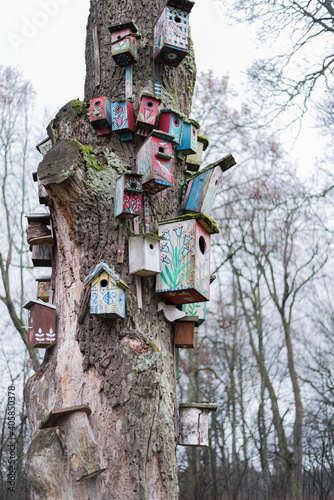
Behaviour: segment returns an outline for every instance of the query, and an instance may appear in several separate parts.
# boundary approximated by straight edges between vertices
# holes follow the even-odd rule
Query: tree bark
[[[144,139],[135,134],[132,141],[120,142],[119,135],[97,136],[88,119],[89,99],[106,95],[111,102],[124,98],[125,84],[124,69],[117,66],[111,56],[109,25],[130,20],[136,22],[142,37],[139,43],[139,59],[133,68],[133,93],[135,118],[138,112],[141,93],[145,91],[153,92],[153,29],[166,1],[160,0],[154,3],[143,0],[92,0],[87,29],[85,102],[71,101],[62,108],[47,129],[55,147],[44,158],[38,169],[39,181],[46,187],[56,243],[56,285],[54,300],[57,310],[57,345],[47,352],[41,368],[27,383],[25,393],[33,442],[28,452],[27,467],[36,499],[67,498],[80,499],[97,498],[171,500],[178,498],[175,428],[175,405],[172,328],[157,310],[159,299],[155,292],[155,278],[142,278],[143,309],[137,309],[136,278],[128,274],[128,250],[126,244],[123,264],[117,263],[120,221],[114,218],[115,180],[127,170],[136,171],[136,155]],[[57,429],[39,430],[39,424],[51,410],[86,404],[93,411],[88,418],[101,463],[106,465],[106,471],[78,482]],[[121,278],[130,288],[126,294],[126,319],[102,319],[89,313],[85,277],[102,259],[115,267]],[[196,70],[193,55],[191,51],[178,68],[161,68],[162,82],[162,108],[172,108],[189,115]],[[158,233],[158,221],[178,216],[185,168],[174,153],[174,186],[150,197],[150,231]],[[94,62],[93,28],[97,28],[100,60]],[[134,232],[133,221],[123,221],[126,235]],[[99,86],[95,77],[99,66],[100,71]],[[143,223],[139,221],[139,231],[144,232]],[[69,165],[68,154],[74,160]]]

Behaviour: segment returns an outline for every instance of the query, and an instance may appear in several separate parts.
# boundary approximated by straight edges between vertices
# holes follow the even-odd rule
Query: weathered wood
[[[38,178],[43,186],[48,186],[51,184],[60,184],[72,178],[76,169],[80,163],[80,150],[76,144],[67,140],[62,140],[48,151],[41,162],[38,167]]]
[[[175,323],[174,338],[175,347],[180,348],[195,348],[195,327],[199,324],[194,317],[192,321],[178,321]]]
[[[179,439],[178,444],[184,446],[208,446],[208,423],[210,411],[217,411],[218,405],[214,403],[179,403]]]
[[[27,238],[27,243],[31,245],[36,245],[53,244],[54,240],[51,234],[51,230],[45,224],[41,222],[30,222],[26,230]]]
[[[52,428],[58,425],[60,419],[73,413],[77,411],[83,411],[89,416],[91,413],[91,408],[87,405],[80,405],[64,408],[56,409],[52,410],[46,418],[42,421],[40,425],[40,429]]]

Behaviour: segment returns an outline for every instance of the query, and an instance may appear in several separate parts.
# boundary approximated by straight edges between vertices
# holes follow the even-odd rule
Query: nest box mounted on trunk
[[[129,273],[134,275],[146,277],[158,274],[160,271],[160,244],[161,238],[152,234],[129,235]]]
[[[206,138],[202,136],[197,136],[197,144],[196,153],[191,155],[187,155],[186,158],[186,166],[187,170],[194,172],[197,172],[202,162],[202,157],[204,150],[205,152],[207,148],[209,145],[209,140]]]
[[[51,281],[51,277],[41,277],[36,279],[37,283],[37,298],[45,302],[49,302],[50,295]]]
[[[27,241],[29,245],[54,245],[54,240],[52,226],[50,217],[50,213],[35,213],[26,215],[28,226],[26,230],[27,236]]]
[[[121,67],[130,65],[137,61],[138,55],[137,44],[137,40],[140,36],[137,26],[131,21],[127,21],[121,23],[112,25],[108,27],[111,34],[112,56],[117,65]]]
[[[98,135],[105,135],[110,133],[111,119],[111,108],[109,100],[106,96],[102,96],[90,100],[90,121],[92,125],[96,130]]]
[[[159,130],[167,133],[173,136],[173,142],[180,145],[182,135],[183,125],[183,120],[179,114],[169,109],[161,110],[159,122]]]
[[[174,343],[175,347],[180,348],[195,348],[195,333],[198,327],[198,318],[194,316],[187,316],[175,322],[174,327]]]
[[[176,146],[176,151],[184,155],[189,155],[197,153],[197,142],[198,130],[200,127],[199,123],[195,120],[191,119],[185,119],[183,123],[183,128],[181,140],[180,144]]]
[[[52,267],[52,261],[53,249],[52,245],[33,245],[32,247],[31,245],[32,257],[32,261],[34,266],[37,267]]]
[[[117,179],[115,191],[115,205],[114,216],[122,218],[133,218],[141,214],[142,206],[142,174],[128,172]]]
[[[52,147],[52,142],[50,138],[48,137],[36,145],[36,148],[39,152],[41,154],[44,156]]]
[[[124,100],[120,101],[111,103],[111,119],[112,131],[113,131],[120,135],[122,141],[132,140],[133,136],[132,134],[135,130],[134,124],[134,120],[133,103],[128,100]]]
[[[31,300],[24,305],[23,307],[29,311],[28,320],[28,348],[46,348],[50,347],[56,343],[56,308],[54,305],[38,300]]]
[[[136,124],[138,128],[144,129],[152,131],[155,127],[157,120],[159,105],[161,101],[158,97],[149,93],[144,92],[141,97],[141,101],[137,119]]]
[[[199,302],[195,303],[191,303],[182,305],[182,311],[184,311],[185,312],[187,317],[196,317],[198,320],[198,325],[200,325],[205,321],[206,317],[206,302]]]
[[[208,446],[208,425],[209,413],[212,411],[216,411],[218,407],[216,403],[198,402],[191,403],[179,403],[179,437],[178,444],[184,446]]]
[[[107,264],[102,260],[90,273],[85,279],[85,285],[90,284],[91,288],[90,309],[90,313],[100,315],[107,318],[125,318],[126,289],[129,287],[123,282],[113,266]]]
[[[161,271],[156,280],[156,292],[170,303],[179,304],[208,301],[210,294],[210,234],[219,232],[216,223],[202,214],[183,216],[170,220],[159,222],[159,233],[166,241],[160,242]]]

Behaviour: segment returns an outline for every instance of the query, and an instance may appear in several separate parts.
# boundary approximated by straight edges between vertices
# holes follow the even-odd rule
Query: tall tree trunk
[[[46,165],[44,160],[38,170],[39,180],[47,190],[56,243],[56,283],[54,302],[57,308],[57,345],[47,352],[41,368],[27,383],[25,393],[32,439],[27,458],[27,468],[36,499],[67,498],[75,499],[102,498],[129,499],[178,499],[175,429],[175,405],[172,328],[157,311],[158,298],[155,292],[155,280],[151,277],[142,279],[143,308],[138,310],[135,278],[128,273],[128,252],[126,244],[124,264],[117,263],[119,235],[119,221],[114,218],[115,179],[123,172],[136,169],[135,158],[144,138],[135,134],[132,141],[120,142],[118,135],[98,136],[88,120],[89,99],[105,95],[112,103],[124,97],[125,87],[124,69],[117,66],[111,56],[109,25],[131,20],[135,22],[142,37],[139,43],[139,59],[133,68],[133,93],[135,116],[138,112],[141,93],[145,91],[153,92],[153,28],[166,1],[158,0],[153,4],[147,0],[92,0],[87,28],[85,102],[72,101],[63,107],[48,128],[55,145],[64,139],[73,139],[67,149],[73,160],[67,171],[64,165],[69,162],[68,155]],[[103,472],[83,480],[78,480],[78,458],[74,452],[70,457],[63,427],[39,430],[39,425],[51,410],[85,404],[89,406],[92,412],[88,419],[95,443],[89,451],[94,450]],[[113,266],[130,288],[126,300],[126,316],[124,320],[102,319],[89,313],[84,278],[102,259]],[[172,108],[189,115],[196,71],[193,55],[191,51],[178,68],[161,67],[162,108]],[[158,233],[158,221],[178,216],[185,167],[174,155],[174,186],[149,198],[151,231]],[[98,65],[94,55],[93,31],[97,27],[99,51],[100,78],[95,78]],[[126,221],[126,235],[133,231],[133,221]],[[77,431],[74,418],[72,441]],[[143,224],[139,221],[139,232],[144,232]],[[82,410],[81,417],[87,419]]]

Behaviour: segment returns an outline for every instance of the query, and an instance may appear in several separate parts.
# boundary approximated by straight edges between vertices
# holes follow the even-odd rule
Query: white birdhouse
[[[160,242],[162,238],[152,234],[139,234],[129,236],[129,273],[139,276],[150,276],[158,274],[160,271]]]
[[[208,446],[208,420],[210,411],[216,411],[218,407],[218,404],[204,402],[200,403],[179,403],[179,437],[178,444],[184,446]]]

